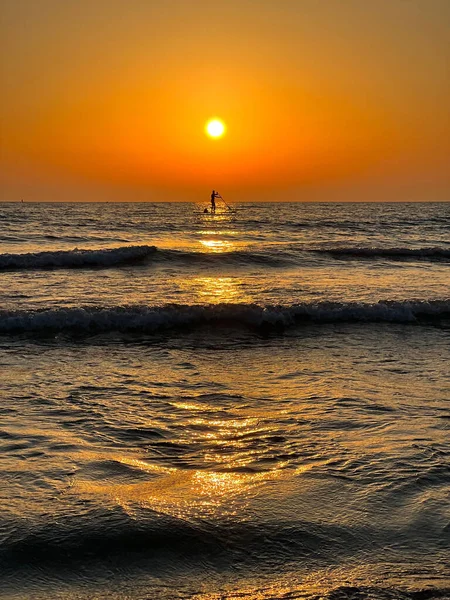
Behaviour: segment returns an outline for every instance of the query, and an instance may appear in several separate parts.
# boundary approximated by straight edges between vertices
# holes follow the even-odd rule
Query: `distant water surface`
[[[0,462],[0,597],[5,598],[259,600],[295,598],[421,600],[450,597],[450,204],[245,204],[211,215],[190,204],[23,204],[0,204]]]

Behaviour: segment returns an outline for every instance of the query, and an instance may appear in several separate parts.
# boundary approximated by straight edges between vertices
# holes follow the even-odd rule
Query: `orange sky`
[[[159,0],[2,0],[0,7],[0,168],[0,200],[54,201],[59,200],[200,200],[215,186],[230,200],[450,200],[450,1],[441,0]],[[215,141],[205,137],[204,122],[216,115],[227,124],[227,135]]]

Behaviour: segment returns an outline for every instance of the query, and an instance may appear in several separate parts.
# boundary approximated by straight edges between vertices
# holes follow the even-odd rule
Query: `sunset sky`
[[[121,201],[194,200],[207,197],[214,186],[231,200],[363,201],[368,200],[450,200],[450,0],[2,0],[0,7],[0,200],[55,201]],[[225,136],[215,139],[204,134],[208,119],[219,117],[226,126]]]

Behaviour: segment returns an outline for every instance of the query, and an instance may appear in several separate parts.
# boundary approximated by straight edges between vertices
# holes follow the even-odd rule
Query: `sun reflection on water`
[[[108,497],[130,514],[134,513],[138,506],[181,519],[194,520],[220,513],[233,514],[245,506],[249,495],[253,495],[255,488],[276,477],[281,471],[268,471],[253,473],[238,473],[233,471],[219,472],[214,471],[174,469],[146,482],[118,483],[84,480],[75,481],[74,488],[80,493]],[[152,471],[147,466],[141,466],[143,471]]]
[[[267,482],[282,477],[286,466],[285,461],[276,461],[270,465],[266,462],[263,469],[256,465],[265,446],[255,446],[251,441],[254,437],[263,439],[266,433],[266,427],[262,425],[258,415],[239,416],[231,409],[227,417],[213,417],[209,407],[205,415],[197,415],[202,405],[196,402],[185,402],[181,400],[171,405],[187,413],[183,419],[185,430],[178,439],[178,444],[190,445],[191,449],[183,458],[183,463],[190,464],[192,468],[174,464],[159,466],[158,460],[144,460],[140,457],[118,453],[107,458],[111,461],[129,466],[141,475],[132,482],[123,481],[120,477],[106,480],[88,476],[88,471],[75,480],[75,488],[82,493],[106,497],[132,515],[139,509],[148,509],[177,518],[192,521],[202,518],[214,518],[218,515],[235,515],[242,512],[259,488]],[[88,461],[97,464],[100,457],[91,455]],[[146,481],[141,478],[142,474],[147,474]]]
[[[213,253],[218,253],[229,252],[235,250],[235,245],[232,241],[213,239],[206,240],[200,240],[200,243]]]
[[[253,302],[253,297],[247,292],[248,286],[245,281],[238,277],[230,276],[222,276],[220,277],[208,276],[196,277],[187,278],[179,283],[179,287],[183,292],[187,292],[194,301],[207,304],[232,303],[249,303]]]
[[[238,231],[234,230],[230,230],[222,229],[224,230],[214,229],[205,229],[203,230],[198,231],[199,236],[200,235],[219,236],[219,235],[224,236],[234,236],[238,235]]]
[[[244,302],[250,298],[243,292],[242,288],[244,284],[239,278],[233,277],[198,277],[192,280],[195,287],[197,295],[203,300],[209,302],[229,303]]]

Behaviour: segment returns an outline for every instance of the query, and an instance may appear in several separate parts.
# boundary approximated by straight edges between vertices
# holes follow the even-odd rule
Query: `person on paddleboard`
[[[215,198],[221,197],[220,196],[220,194],[213,189],[211,195],[211,211],[214,212],[215,212],[216,207],[215,202]]]

